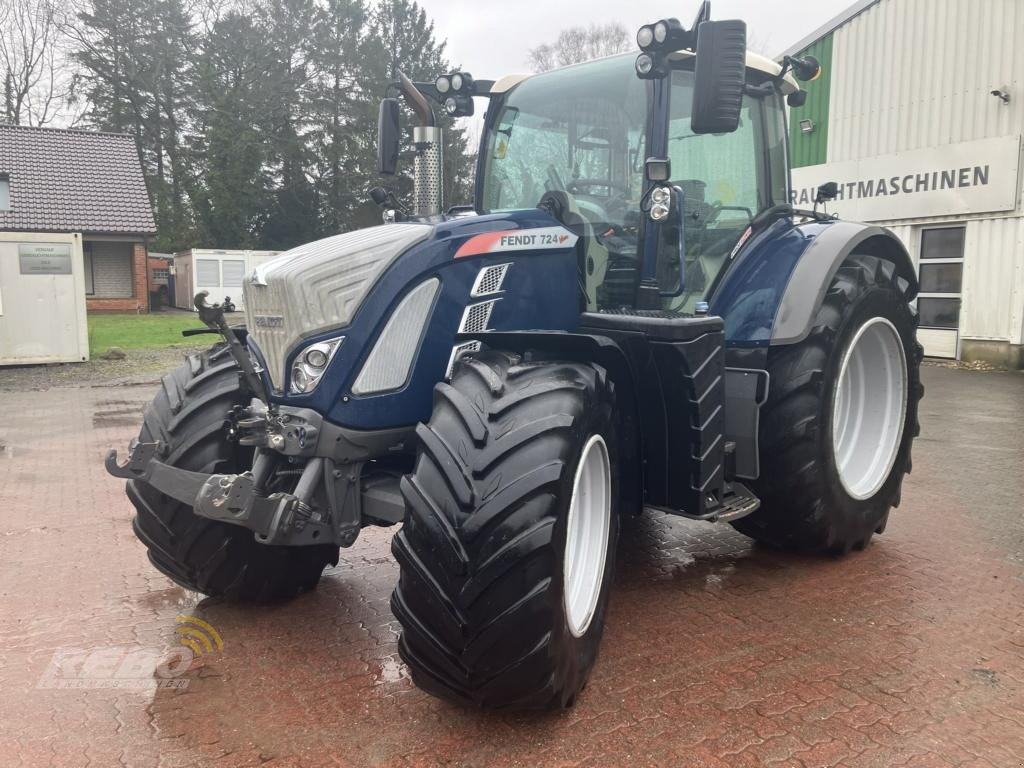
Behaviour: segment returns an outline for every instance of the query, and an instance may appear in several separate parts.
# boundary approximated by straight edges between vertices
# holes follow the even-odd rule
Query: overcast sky
[[[527,51],[540,43],[553,41],[562,28],[619,20],[632,32],[643,24],[668,16],[675,16],[688,26],[699,7],[698,0],[512,0],[505,2],[473,0],[418,0],[434,21],[437,37],[448,39],[447,58],[479,78],[495,78],[504,74],[528,72]],[[756,47],[773,56],[813,31],[852,4],[855,0],[712,0],[712,19],[740,18],[747,22],[749,35]]]

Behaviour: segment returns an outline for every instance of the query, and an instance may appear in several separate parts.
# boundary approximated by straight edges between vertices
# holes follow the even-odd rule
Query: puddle
[[[97,408],[92,417],[93,428],[122,427],[139,426],[142,421],[142,406],[136,403],[128,403],[124,401],[105,401],[97,404]]]
[[[155,611],[172,608],[179,612],[189,611],[195,609],[205,596],[199,593],[175,586],[170,588],[149,592],[140,596],[135,600],[138,604],[143,605]]]

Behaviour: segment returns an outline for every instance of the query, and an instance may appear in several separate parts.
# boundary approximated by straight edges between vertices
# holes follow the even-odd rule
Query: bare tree
[[[3,78],[3,120],[18,125],[43,126],[58,120],[64,123],[73,122],[73,74],[68,63],[65,37],[61,31],[64,9],[51,0],[3,0],[0,4],[0,72]]]
[[[602,25],[592,24],[588,27],[576,26],[562,30],[554,42],[540,45],[529,51],[529,64],[536,71],[541,72],[627,51],[632,47],[632,39],[622,22],[610,22]]]

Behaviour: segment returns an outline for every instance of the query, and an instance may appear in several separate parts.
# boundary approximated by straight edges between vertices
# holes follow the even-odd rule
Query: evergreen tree
[[[200,238],[196,245],[230,248],[258,246],[257,233],[266,221],[273,198],[268,156],[270,152],[263,129],[271,105],[266,85],[272,75],[275,64],[266,47],[268,31],[253,15],[230,11],[216,21],[202,39],[196,63],[191,119],[194,131],[190,151],[197,178],[194,184],[193,200]]]
[[[308,137],[314,159],[313,175],[321,206],[321,227],[323,234],[329,235],[352,228],[359,208],[365,204],[365,191],[374,184],[375,166],[366,166],[369,150],[363,141],[370,129],[369,110],[374,103],[374,94],[367,92],[363,72],[371,44],[364,32],[367,21],[367,11],[361,0],[326,0],[318,10],[313,28],[310,63],[315,73],[311,87],[307,119],[310,127]]]
[[[279,249],[316,239],[320,234],[318,198],[308,173],[313,163],[306,131],[312,73],[310,32],[317,14],[313,0],[268,0],[260,11],[267,34],[263,49],[270,63],[269,75],[264,85],[265,118],[263,125],[267,156],[275,182],[271,202],[259,234],[262,247]]]
[[[79,91],[88,103],[86,122],[95,128],[134,135],[159,226],[154,249],[174,251],[192,247],[268,247],[282,250],[325,235],[379,223],[379,211],[368,200],[368,188],[385,183],[407,198],[411,195],[411,112],[406,112],[406,157],[401,178],[381,180],[376,171],[376,128],[378,103],[399,69],[415,80],[429,81],[452,68],[423,8],[409,0],[287,0],[203,0],[186,7],[185,0],[85,0],[71,42],[79,68]],[[445,202],[469,202],[472,162],[467,158],[465,132],[438,109],[440,123],[445,130]]]

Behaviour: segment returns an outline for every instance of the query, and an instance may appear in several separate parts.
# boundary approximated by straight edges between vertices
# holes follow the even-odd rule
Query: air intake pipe
[[[425,97],[405,74],[399,71],[398,76],[402,92],[408,103],[419,118],[420,124],[413,128],[413,141],[415,149],[414,166],[414,211],[417,216],[431,216],[440,214],[442,210],[443,166],[443,133],[441,128],[437,126],[433,110]]]

